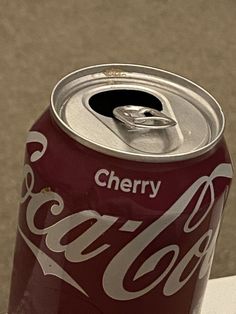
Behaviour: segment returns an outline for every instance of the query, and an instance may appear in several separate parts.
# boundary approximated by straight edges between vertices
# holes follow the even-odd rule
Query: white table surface
[[[236,314],[236,276],[230,276],[232,277],[227,277],[216,279],[210,280],[208,283],[206,294],[204,298],[203,306],[202,310],[202,314]]]

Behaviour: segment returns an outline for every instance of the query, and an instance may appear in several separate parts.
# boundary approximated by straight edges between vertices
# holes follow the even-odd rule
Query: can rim
[[[145,65],[128,63],[102,63],[100,64],[92,65],[75,70],[64,76],[57,82],[52,91],[50,99],[50,112],[59,127],[71,137],[78,142],[83,145],[98,152],[118,158],[121,158],[127,160],[132,160],[141,162],[158,163],[188,160],[200,156],[209,151],[219,142],[223,135],[225,127],[225,117],[222,108],[216,99],[207,91],[203,87],[184,77],[175,73],[165,70]],[[215,138],[207,144],[193,151],[171,155],[166,154],[164,155],[153,155],[146,153],[143,154],[141,158],[135,155],[131,152],[126,152],[110,149],[95,142],[78,136],[76,132],[66,124],[57,112],[54,99],[55,99],[55,95],[60,86],[71,77],[83,72],[104,68],[110,68],[123,67],[127,67],[143,69],[147,75],[149,70],[153,74],[161,73],[165,75],[181,81],[185,83],[184,87],[193,87],[208,97],[214,104],[217,108],[219,112],[221,120],[219,132]]]

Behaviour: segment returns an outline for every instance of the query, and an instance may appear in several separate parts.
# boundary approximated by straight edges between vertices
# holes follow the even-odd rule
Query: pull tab
[[[176,125],[176,123],[173,119],[169,117],[157,110],[149,107],[137,106],[128,105],[126,106],[122,106],[116,107],[113,111],[114,116],[119,120],[124,123],[127,127],[134,130],[135,129],[163,129],[171,127]]]

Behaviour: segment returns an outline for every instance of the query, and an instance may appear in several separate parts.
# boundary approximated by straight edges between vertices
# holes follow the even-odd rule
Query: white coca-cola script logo
[[[129,300],[141,297],[153,289],[161,282],[166,279],[163,291],[164,296],[171,296],[180,290],[190,279],[199,266],[198,279],[202,278],[209,273],[212,260],[220,222],[215,230],[210,229],[200,236],[198,240],[181,259],[176,266],[175,264],[180,254],[180,247],[174,243],[158,250],[143,263],[134,276],[133,281],[154,270],[163,257],[169,254],[171,260],[162,273],[143,289],[136,291],[128,291],[124,285],[124,279],[132,265],[147,246],[174,222],[177,218],[181,216],[197,192],[201,191],[200,195],[192,212],[185,223],[183,233],[190,234],[199,227],[209,214],[215,201],[215,195],[213,181],[219,177],[232,178],[232,168],[230,164],[222,163],[217,166],[209,176],[199,177],[163,215],[143,230],[119,251],[111,260],[104,271],[102,284],[106,294],[116,300]],[[24,167],[24,175],[26,191],[21,200],[22,203],[28,201],[26,209],[26,219],[28,227],[34,235],[45,235],[46,246],[53,252],[63,252],[65,257],[69,262],[78,263],[94,258],[110,248],[111,244],[104,244],[93,251],[86,254],[82,252],[117,222],[119,217],[102,215],[93,210],[86,210],[72,214],[47,227],[40,229],[35,224],[35,214],[47,203],[53,201],[54,205],[50,207],[51,213],[56,216],[62,212],[64,207],[63,200],[60,195],[52,191],[44,191],[34,192],[34,172],[28,163]],[[60,278],[87,296],[86,291],[65,270],[31,242],[19,227],[19,232],[39,262],[45,275],[51,274]],[[69,232],[77,226],[90,219],[95,219],[95,223],[77,238],[64,246],[60,240]],[[35,162],[43,156],[47,147],[47,139],[42,133],[31,131],[27,142],[39,142],[42,146],[42,150],[34,152],[30,158],[31,162]],[[140,221],[128,220],[120,227],[119,232],[133,232],[144,222]],[[210,195],[210,202],[209,206],[199,220],[194,219],[208,190]],[[182,275],[194,257],[197,261],[184,279]],[[225,201],[225,194],[216,201],[221,212]]]

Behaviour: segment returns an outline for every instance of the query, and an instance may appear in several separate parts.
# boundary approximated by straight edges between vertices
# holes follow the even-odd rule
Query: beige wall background
[[[236,68],[235,64],[236,48],[236,0],[230,0],[85,0],[39,0],[0,0],[0,108],[1,112],[0,135],[1,144],[0,149],[0,183],[1,193],[0,216],[0,311],[6,309],[15,236],[25,141],[27,130],[48,104],[51,90],[58,79],[69,72],[84,66],[100,63],[123,62],[145,64],[165,69],[183,75],[201,85],[216,97],[224,110],[227,121],[226,136],[233,159],[236,159],[236,148],[234,144],[236,131],[236,112],[235,108],[236,98]],[[235,209],[236,193],[236,183],[233,184],[219,238],[211,276],[218,277],[236,274],[236,213]]]

